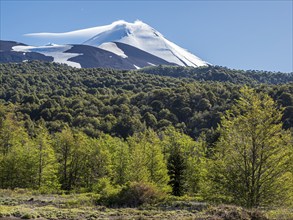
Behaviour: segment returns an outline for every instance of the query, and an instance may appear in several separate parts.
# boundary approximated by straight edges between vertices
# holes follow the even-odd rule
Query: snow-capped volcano
[[[46,38],[49,42],[53,42],[59,39],[65,40],[68,44],[61,45],[50,43],[44,46],[31,46],[11,41],[0,41],[1,48],[0,53],[0,62],[22,62],[34,59],[64,63],[74,67],[82,67],[86,68],[93,67],[103,67],[121,69],[138,69],[146,66],[167,65],[173,65],[197,67],[209,64],[196,56],[172,42],[166,39],[163,35],[153,28],[141,21],[137,21],[130,23],[122,20],[118,20],[109,25],[101,26],[85,29],[62,33],[37,33],[27,34],[27,36]],[[72,44],[72,39],[80,39],[80,44]]]
[[[194,67],[207,65],[209,64],[196,56],[172,42],[168,40],[159,32],[150,26],[138,20],[133,23],[130,23],[123,20],[119,20],[107,25],[101,26],[68,32],[62,33],[37,33],[27,34],[27,36],[54,38],[79,38],[86,39],[82,44],[103,48],[101,49],[107,50],[125,58],[125,55],[121,49],[115,45],[115,42],[123,43],[137,48],[160,58],[165,60],[170,63],[176,64],[182,66],[192,66]]]
[[[158,31],[146,24],[141,21],[135,21],[134,23],[130,23],[123,21],[116,21],[110,25],[104,26],[99,30],[98,28],[96,35],[91,38],[83,43],[84,45],[98,46],[104,49],[112,52],[118,55],[122,55],[120,50],[117,51],[117,47],[113,43],[118,42],[124,43],[140,49],[145,51],[169,62],[182,66],[191,66],[195,67],[207,65],[207,63],[191,53],[168,40],[160,33]],[[112,42],[112,45],[108,43]]]

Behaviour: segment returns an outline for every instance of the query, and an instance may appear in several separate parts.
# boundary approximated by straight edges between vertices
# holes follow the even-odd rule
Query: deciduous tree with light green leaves
[[[158,136],[152,129],[136,134],[128,139],[128,142],[130,150],[130,181],[138,181],[136,182],[142,181],[149,182],[153,183],[162,188],[166,189],[169,179],[167,167],[162,150],[163,150],[163,146],[161,141]]]
[[[60,185],[58,181],[58,165],[55,153],[53,148],[52,139],[44,125],[40,125],[38,129],[37,130],[37,134],[34,140],[34,145],[35,147],[37,160],[35,164],[36,164],[38,168],[37,183],[39,189],[44,191],[47,192],[51,190],[56,190],[60,188]]]
[[[219,128],[220,137],[216,147],[214,157],[215,161],[211,167],[214,192],[231,202],[248,207],[259,207],[259,206],[284,204],[288,201],[293,182],[291,166],[292,156],[292,137],[289,131],[283,130],[281,121],[282,115],[282,109],[278,109],[276,103],[266,94],[260,93],[244,86],[240,91],[240,98],[232,108],[225,113],[221,120],[221,124]]]
[[[0,120],[0,188],[12,188],[20,187],[33,188],[37,188],[36,173],[37,175],[36,156],[36,147],[35,149],[32,141],[21,124],[16,121],[14,113],[7,113],[5,118],[1,113]],[[1,105],[0,108],[5,111]]]

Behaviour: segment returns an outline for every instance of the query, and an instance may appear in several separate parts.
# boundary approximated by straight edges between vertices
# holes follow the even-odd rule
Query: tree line
[[[230,69],[226,67],[216,66],[212,66],[212,65],[195,68],[191,67],[167,66],[159,65],[161,66],[157,66],[147,67],[137,71],[139,72],[157,75],[164,76],[168,76],[178,78],[190,78],[194,79],[198,81],[211,81],[230,82],[240,84],[258,84],[262,83],[269,84],[279,84],[292,83],[293,79],[293,73],[271,72],[267,71],[253,70],[246,70],[248,71],[240,70]]]

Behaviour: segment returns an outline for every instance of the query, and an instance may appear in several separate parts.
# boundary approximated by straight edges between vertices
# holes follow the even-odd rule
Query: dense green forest
[[[163,76],[168,76],[175,77],[179,78],[186,77],[194,79],[201,81],[212,81],[229,82],[241,84],[257,84],[261,83],[272,84],[281,84],[288,83],[293,81],[293,74],[291,73],[272,72],[251,70],[246,71],[242,70],[235,70],[224,67],[218,66],[206,66],[195,68],[191,67],[167,66],[155,66],[150,67],[146,67],[138,72],[146,73]]]
[[[0,94],[0,99],[7,103],[12,103],[16,105],[15,110],[18,116],[23,118],[26,122],[26,128],[33,133],[34,122],[44,119],[49,132],[61,131],[66,124],[72,127],[76,127],[92,137],[98,137],[101,132],[125,138],[143,130],[148,126],[156,131],[172,125],[191,137],[195,140],[203,131],[209,134],[211,143],[217,136],[215,130],[222,114],[232,105],[239,96],[239,89],[244,85],[238,84],[243,78],[243,73],[222,68],[221,75],[228,79],[232,71],[234,76],[230,81],[219,79],[218,74],[212,74],[208,82],[203,78],[183,77],[179,78],[165,77],[137,72],[120,71],[108,69],[77,69],[62,65],[47,63],[35,62],[20,64],[0,64],[0,79],[1,83]],[[286,129],[293,127],[293,93],[292,74],[278,74],[275,78],[273,73],[268,73],[268,79],[278,79],[277,84],[288,80],[286,84],[276,85],[262,84],[251,77],[244,82],[259,91],[269,94],[280,106],[285,108],[282,120]],[[158,67],[159,71],[162,68],[171,72],[181,67]],[[217,67],[207,67],[208,71]],[[260,75],[266,76],[266,72],[261,72]]]
[[[263,72],[259,71],[239,71],[221,67],[188,68],[159,66],[135,71],[121,71],[110,69],[76,69],[61,64],[34,62],[19,64],[0,64],[0,188],[24,188],[37,189],[43,192],[93,192],[100,195],[98,202],[102,204],[136,206],[146,202],[162,199],[168,195],[179,196],[189,196],[199,201],[221,202],[235,204],[247,207],[254,207],[274,205],[293,206],[293,154],[292,137],[293,115],[293,74]]]

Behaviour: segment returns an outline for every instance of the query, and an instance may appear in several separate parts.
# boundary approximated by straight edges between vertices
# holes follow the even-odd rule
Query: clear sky
[[[53,42],[49,39],[36,38],[25,36],[23,34],[39,32],[64,32],[109,24],[116,20],[124,20],[131,22],[139,19],[156,29],[168,39],[188,50],[209,63],[236,69],[251,69],[289,72],[293,71],[292,57],[293,49],[292,43],[293,21],[292,15],[293,7],[292,0],[271,0],[221,1],[217,0],[211,1],[124,1],[68,1],[61,1],[53,0],[49,1],[1,0],[1,23],[0,36],[1,40],[12,40],[34,45],[39,45],[49,43],[65,43],[63,42]],[[81,42],[66,42],[70,43],[83,43]]]

